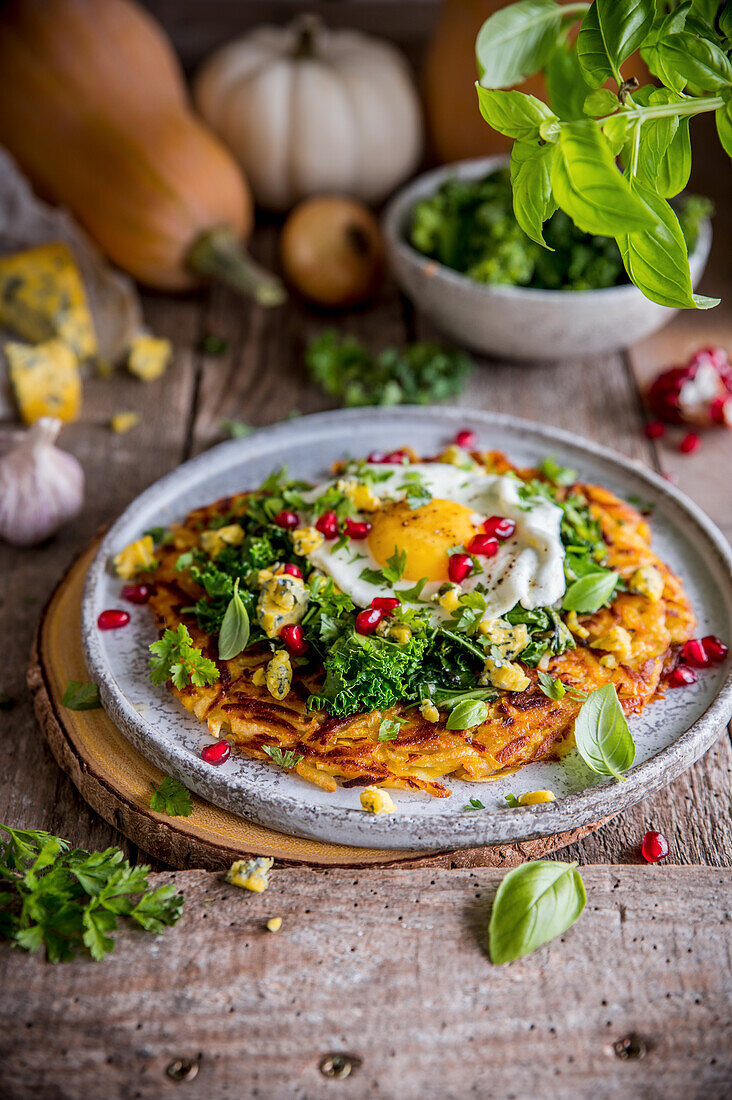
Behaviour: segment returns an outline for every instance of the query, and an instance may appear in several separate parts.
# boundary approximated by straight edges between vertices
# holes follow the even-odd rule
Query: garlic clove
[[[43,542],[78,514],[83,504],[84,474],[76,458],[54,446],[61,427],[61,420],[43,416],[25,432],[11,431],[0,439],[0,449],[4,449],[0,462],[0,538],[16,546],[27,547]]]

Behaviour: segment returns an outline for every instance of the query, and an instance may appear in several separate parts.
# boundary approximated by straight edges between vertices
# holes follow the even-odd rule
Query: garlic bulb
[[[78,460],[54,446],[61,427],[61,420],[44,417],[39,419],[26,432],[14,431],[0,436],[0,444],[6,450],[0,459],[0,538],[18,546],[32,546],[45,540],[77,514],[83,504],[84,476]]]

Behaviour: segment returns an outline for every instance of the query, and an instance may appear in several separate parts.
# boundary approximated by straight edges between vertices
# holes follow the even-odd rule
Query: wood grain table
[[[507,968],[492,968],[484,953],[486,915],[499,873],[445,868],[359,872],[279,870],[267,895],[245,895],[204,871],[160,872],[161,881],[174,877],[188,898],[182,922],[161,939],[125,931],[109,960],[57,966],[0,945],[0,1095],[12,1098],[158,1098],[180,1089],[184,1097],[392,1097],[693,1098],[717,1100],[732,1096],[732,816],[730,809],[732,742],[724,731],[712,749],[680,779],[561,854],[581,863],[590,901],[581,921],[551,947]],[[93,848],[119,844],[136,861],[136,849],[88,808],[56,765],[39,734],[24,681],[28,654],[38,615],[60,575],[84,544],[153,481],[222,438],[220,420],[235,417],[256,426],[329,407],[306,381],[302,354],[309,337],[333,325],[377,348],[435,335],[389,283],[374,304],[344,315],[321,314],[296,302],[268,313],[218,288],[196,297],[145,297],[146,322],[175,343],[175,360],[164,379],[147,386],[125,375],[85,383],[83,418],[63,432],[62,443],[80,458],[87,476],[86,505],[80,519],[45,547],[22,553],[0,546],[0,635],[6,645],[0,687],[15,703],[0,715],[0,821],[62,834],[76,845]],[[701,290],[724,297],[724,306],[707,313],[686,311],[656,337],[624,353],[554,364],[482,361],[458,403],[544,421],[610,445],[673,479],[732,536],[732,433],[708,432],[695,455],[679,454],[680,430],[655,443],[645,439],[641,388],[658,368],[681,360],[701,344],[719,341],[732,351],[732,292],[729,164],[715,154],[712,130],[703,119],[696,131],[693,188],[717,199],[714,248]],[[217,0],[203,21],[201,4],[159,1],[189,62],[194,38],[208,47],[228,33],[234,5]],[[639,841],[647,828],[662,830],[670,841],[669,866],[640,867]],[[257,231],[252,249],[261,260],[276,267],[278,226],[264,224]],[[142,424],[124,437],[109,431],[113,412],[138,410]],[[225,337],[228,351],[216,359],[197,350],[207,332]],[[379,21],[386,4],[326,5],[330,13],[352,7]],[[398,34],[409,47],[409,4],[395,17]],[[272,915],[284,916],[282,932],[272,936],[262,925]]]

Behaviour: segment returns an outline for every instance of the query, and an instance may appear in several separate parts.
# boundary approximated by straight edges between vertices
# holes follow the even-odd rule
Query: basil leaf
[[[719,299],[693,294],[685,240],[676,215],[667,202],[638,180],[634,180],[633,188],[657,217],[655,230],[617,234],[616,238],[626,270],[632,282],[651,300],[668,307],[708,309],[719,304]]]
[[[616,94],[609,89],[603,88],[599,88],[589,93],[583,103],[583,110],[584,114],[594,117],[598,117],[610,114],[618,109],[619,102]]]
[[[558,153],[552,164],[551,181],[556,202],[582,231],[593,234],[614,236],[636,230],[651,229],[657,224],[655,217],[645,204],[635,195],[617,169],[610,146],[596,123],[587,120],[563,124],[558,144]]]
[[[718,134],[721,144],[729,156],[732,157],[732,99],[727,99],[726,104],[715,112],[715,120]]]
[[[101,703],[98,688],[96,684],[89,682],[79,682],[69,679],[62,698],[62,705],[69,709],[79,711],[101,708]]]
[[[705,38],[699,38],[686,30],[659,41],[656,50],[662,65],[667,70],[674,70],[684,82],[680,91],[688,82],[705,91],[713,92],[725,90],[732,84],[732,64],[723,50],[715,43]]]
[[[236,657],[246,648],[250,633],[250,625],[249,618],[246,608],[238,591],[238,578],[235,583],[233,595],[227,607],[219,634],[218,645],[218,654],[220,660],[230,660]]]
[[[650,34],[640,50],[641,57],[648,67],[652,74],[660,79],[665,86],[677,92],[682,92],[686,84],[685,79],[676,72],[672,64],[670,68],[660,54],[658,48],[659,43],[668,37],[683,30],[689,10],[691,6],[689,0],[684,2],[665,16],[661,15],[657,20]]]
[[[489,951],[493,964],[503,964],[527,955],[564,932],[578,919],[586,903],[585,889],[575,861],[569,864],[554,861],[536,860],[522,865],[509,872],[501,882],[493,904],[489,927]]]
[[[732,6],[726,3],[718,19],[720,30],[724,37],[729,40],[732,40]],[[714,5],[715,9],[719,6],[716,2]]]
[[[560,701],[567,692],[561,680],[552,678],[547,672],[538,671],[537,673],[540,687],[543,693],[550,699],[554,701]]]
[[[469,729],[480,724],[487,718],[488,709],[484,701],[465,699],[452,708],[446,724],[447,729],[456,731]]]
[[[564,122],[583,118],[583,102],[591,89],[586,82],[576,49],[568,45],[560,47],[551,57],[544,70],[551,108]]]
[[[556,115],[540,100],[533,96],[516,91],[501,91],[484,88],[476,84],[480,111],[486,122],[494,129],[516,140],[530,140],[539,138],[539,128],[542,122],[556,119]]]
[[[628,113],[623,112],[610,117],[602,123],[601,128],[603,133],[610,145],[613,156],[618,156],[628,140],[631,124],[631,120]]]
[[[689,133],[689,119],[670,115],[662,118],[645,120],[640,128],[638,158],[637,178],[661,196],[667,198],[678,194],[687,185],[691,169],[691,147]],[[655,90],[647,96],[647,105],[679,103],[685,98],[666,88]]]
[[[596,0],[597,21],[609,59],[615,74],[626,59],[643,44],[652,28],[655,14],[655,0]]]
[[[625,780],[622,772],[631,767],[635,757],[635,745],[613,683],[609,683],[591,693],[583,704],[576,718],[574,732],[577,750],[587,765],[598,774],[612,776],[618,780]]]
[[[481,86],[488,88],[507,88],[520,83],[544,67],[555,47],[562,17],[561,7],[552,0],[519,0],[489,17],[481,27],[476,40],[476,56]]]
[[[510,174],[513,196],[513,207],[516,220],[523,231],[538,244],[548,247],[543,239],[543,223],[556,211],[556,204],[553,198],[551,183],[551,168],[557,150],[553,144],[540,145],[533,143],[515,142],[511,150]]]
[[[613,594],[619,579],[619,574],[615,572],[608,572],[602,571],[585,575],[571,584],[565,594],[562,605],[564,610],[587,614],[595,612],[608,602]]]
[[[599,88],[614,75],[608,56],[599,23],[596,3],[593,2],[581,25],[576,46],[578,58],[583,74],[585,82],[593,89]]]

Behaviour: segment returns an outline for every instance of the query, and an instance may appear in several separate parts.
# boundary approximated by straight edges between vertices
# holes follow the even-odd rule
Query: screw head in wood
[[[343,1054],[330,1054],[322,1058],[319,1064],[320,1071],[324,1076],[335,1079],[346,1079],[356,1067],[360,1064],[360,1060],[351,1056]]]
[[[191,1081],[196,1078],[199,1070],[199,1063],[198,1059],[176,1059],[167,1066],[166,1074],[172,1081],[179,1082]]]
[[[622,1060],[637,1060],[645,1057],[648,1049],[645,1041],[639,1036],[633,1033],[631,1033],[618,1040],[613,1044],[613,1052],[615,1056]]]

